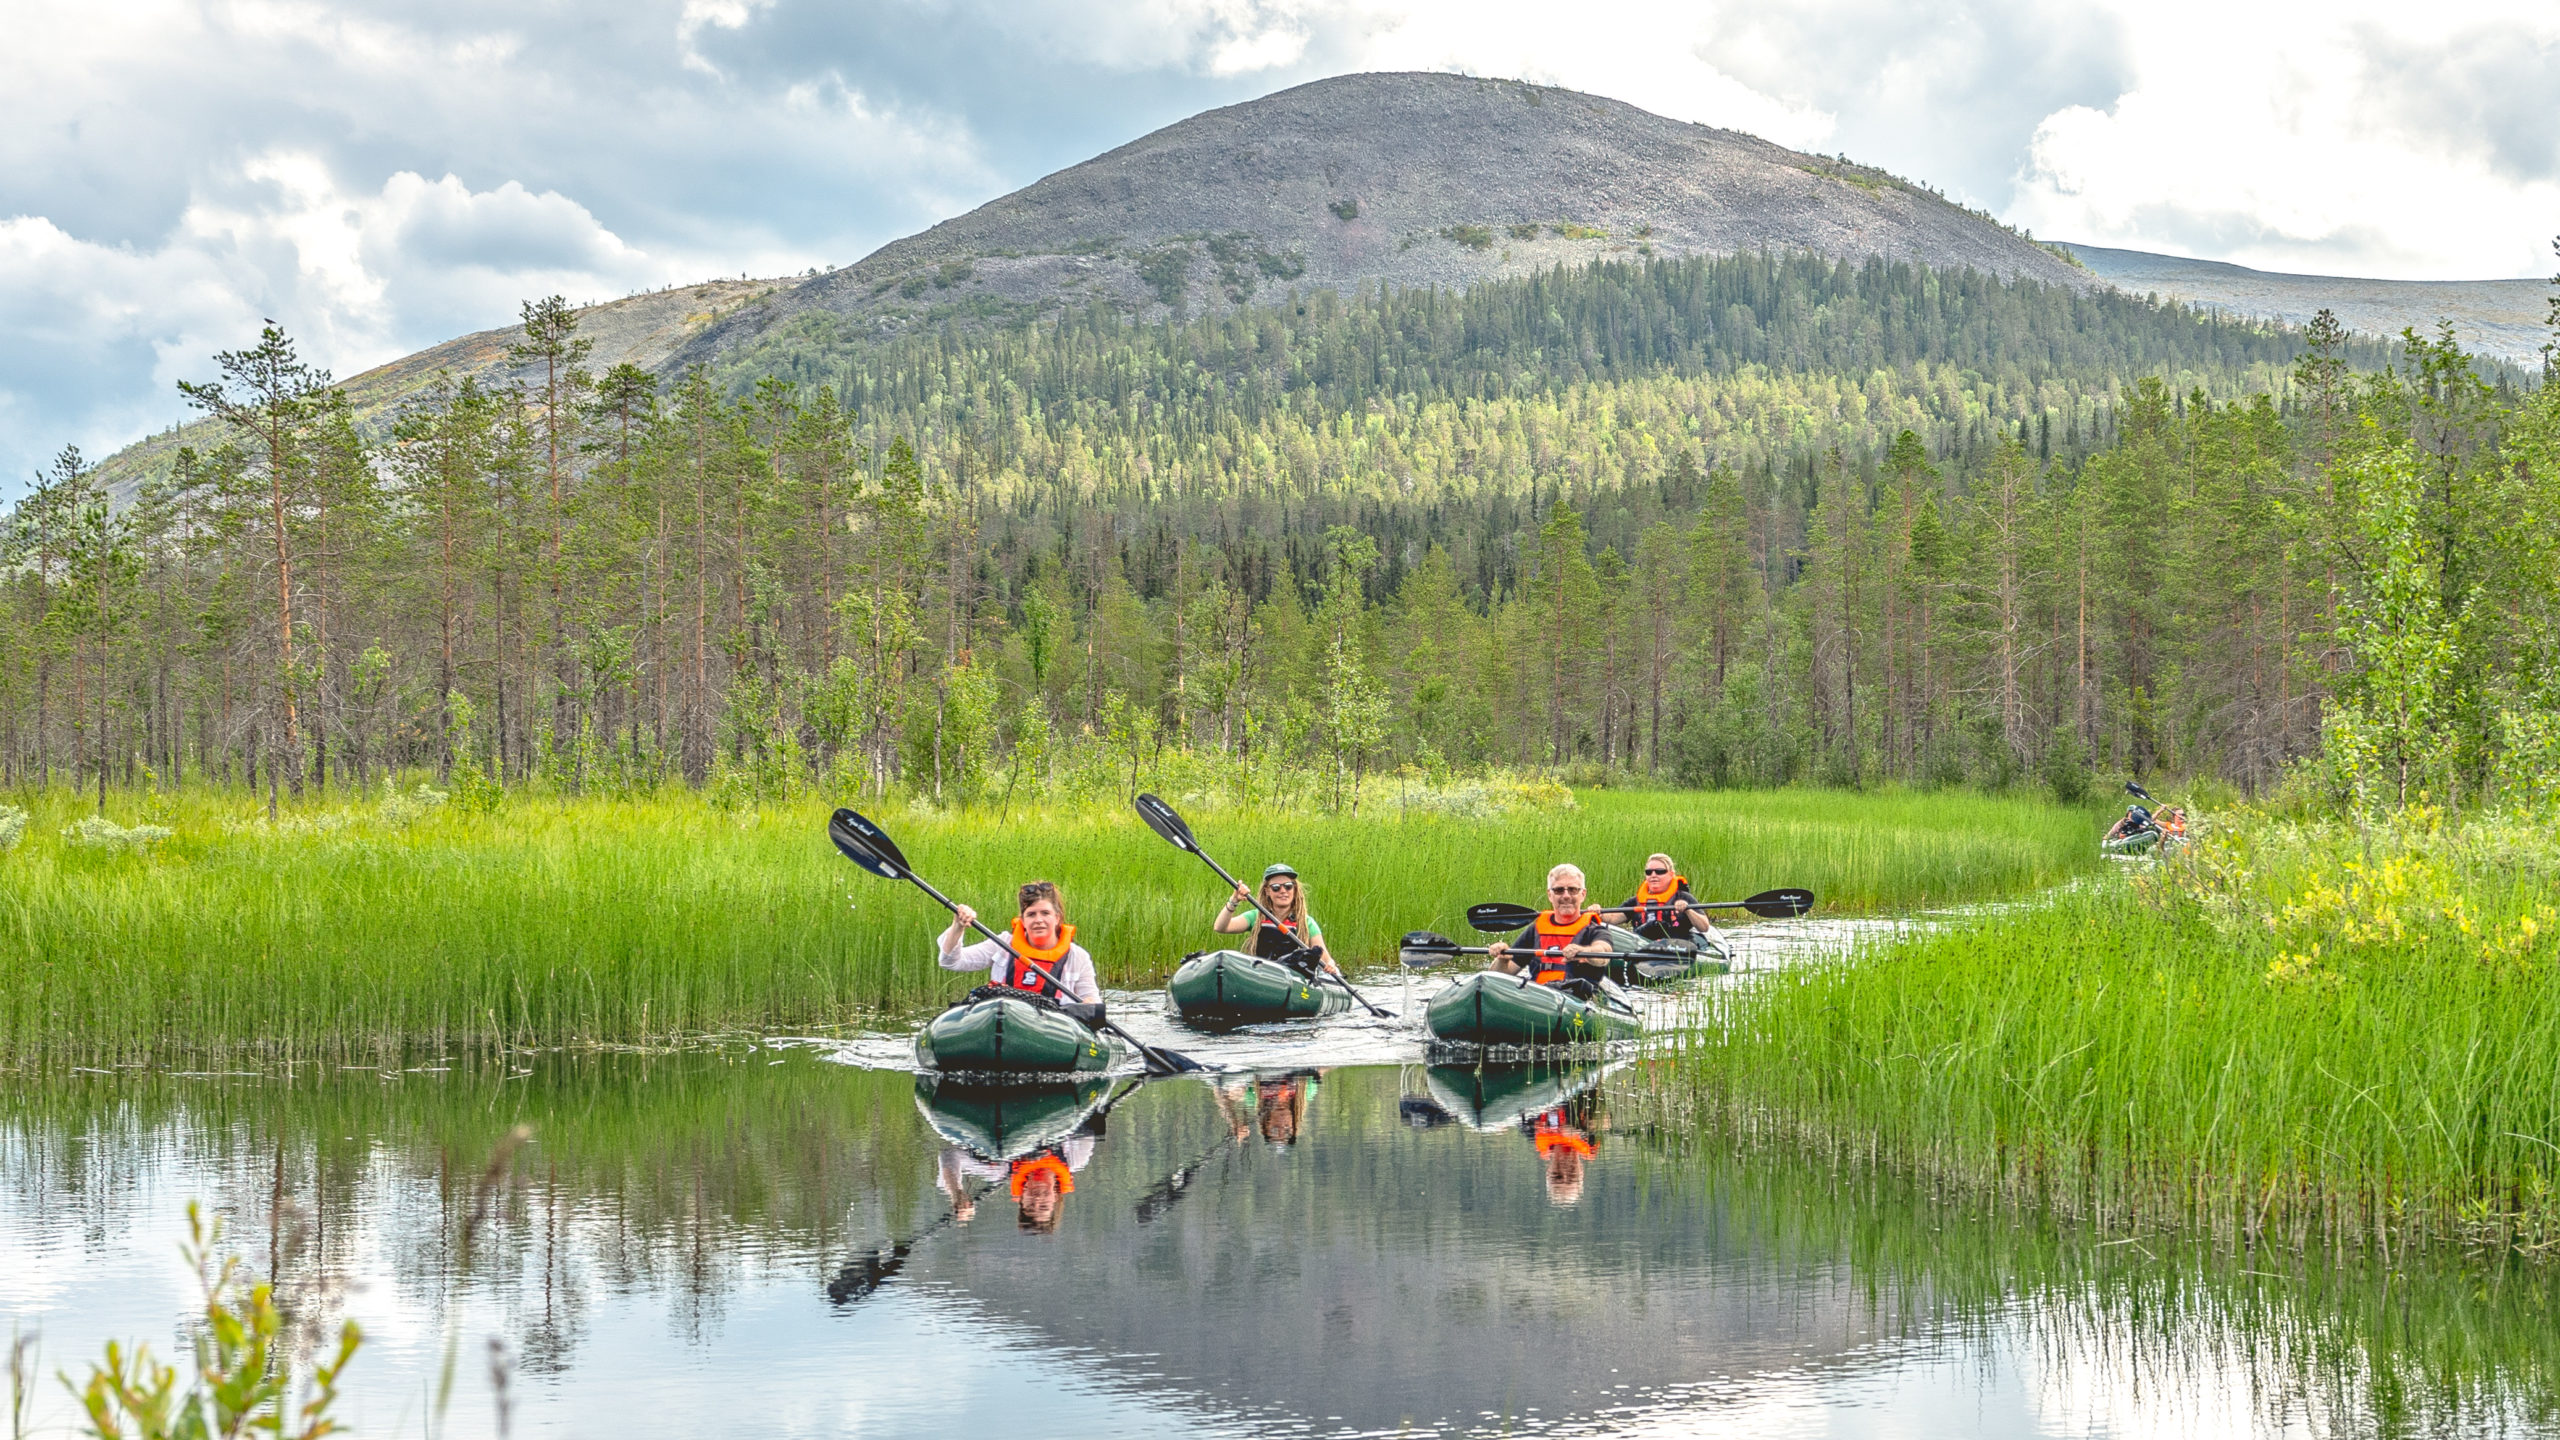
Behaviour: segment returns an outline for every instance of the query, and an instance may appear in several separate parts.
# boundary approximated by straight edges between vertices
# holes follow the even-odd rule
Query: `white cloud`
[[[69,440],[95,455],[175,415],[174,380],[199,375],[212,352],[250,341],[262,320],[276,319],[296,338],[306,359],[346,376],[410,351],[419,340],[504,322],[522,297],[554,293],[596,299],[667,281],[697,278],[704,261],[689,255],[673,266],[625,243],[574,201],[513,183],[475,192],[450,174],[433,181],[403,170],[368,192],[342,188],[321,157],[297,150],[253,155],[219,186],[190,204],[162,243],[143,248],[80,239],[41,216],[0,220],[0,321],[14,341],[0,360],[1,413],[14,430],[50,413],[52,435],[23,437],[19,462]],[[94,392],[117,374],[142,383]]]
[[[2326,7],[2312,13],[2230,6],[2147,9],[2148,22],[2134,28],[2134,80],[2112,104],[2063,107],[2037,126],[2009,219],[2046,236],[2225,260],[2266,269],[2423,280],[2545,274],[2550,234],[2560,228],[2560,143],[2552,131],[2560,85],[2560,10],[2542,3],[2416,14],[2401,6]]]

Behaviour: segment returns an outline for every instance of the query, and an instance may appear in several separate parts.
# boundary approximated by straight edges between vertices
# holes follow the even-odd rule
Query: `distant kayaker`
[[[1057,885],[1046,880],[1022,884],[1018,892],[1019,915],[1011,925],[1010,946],[992,939],[965,946],[961,944],[977,915],[966,905],[955,906],[955,922],[939,937],[937,962],[943,969],[955,971],[988,970],[991,982],[1057,1001],[1082,1004],[1103,1003],[1092,959],[1084,948],[1074,943],[1075,927],[1064,923]]]
[[[1302,880],[1292,866],[1282,863],[1269,866],[1263,874],[1259,897],[1249,893],[1240,885],[1218,913],[1212,928],[1223,935],[1255,931],[1252,953],[1267,959],[1282,959],[1306,949],[1314,949],[1326,971],[1341,974],[1330,953],[1320,926],[1310,913]]]
[[[1625,917],[1626,924],[1653,939],[1686,940],[1715,934],[1715,928],[1707,912],[1699,908],[1685,878],[1677,874],[1675,864],[1667,854],[1657,853],[1647,857],[1638,891],[1616,912]],[[1659,926],[1658,932],[1645,930],[1647,926]]]
[[[1587,885],[1583,871],[1571,864],[1559,864],[1550,871],[1547,884],[1550,908],[1537,914],[1531,925],[1509,942],[1495,942],[1485,947],[1493,967],[1508,973],[1528,972],[1537,984],[1556,985],[1572,979],[1572,962],[1587,957],[1604,957],[1614,952],[1603,934],[1603,913],[1585,908]],[[1511,959],[1513,951],[1523,952],[1521,961]]]

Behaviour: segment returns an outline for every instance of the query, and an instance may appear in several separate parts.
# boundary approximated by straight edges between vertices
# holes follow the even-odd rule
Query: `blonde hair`
[[[1675,862],[1668,854],[1657,852],[1644,858],[1647,864],[1659,860],[1666,866],[1672,868],[1676,874],[1677,867]]]

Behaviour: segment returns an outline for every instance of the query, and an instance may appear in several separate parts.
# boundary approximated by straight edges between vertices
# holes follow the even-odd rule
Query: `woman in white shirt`
[[[989,970],[991,982],[1058,1002],[1090,1005],[1103,1003],[1090,953],[1074,942],[1075,927],[1064,923],[1058,888],[1053,882],[1037,881],[1022,885],[1018,892],[1019,915],[1012,923],[1009,943],[991,940],[962,945],[977,915],[968,905],[956,905],[954,923],[939,937],[937,964],[951,971]]]

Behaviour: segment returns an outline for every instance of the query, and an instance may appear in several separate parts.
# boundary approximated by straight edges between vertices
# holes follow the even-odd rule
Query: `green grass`
[[[2188,860],[2081,887],[2041,904],[1980,914],[1944,929],[1714,995],[1699,1027],[1674,1041],[1682,1087],[1716,1124],[1789,1134],[1804,1143],[2115,1224],[2177,1224],[2246,1244],[2486,1247],[2560,1256],[2560,974],[2555,974],[2555,848],[2541,826],[2488,824],[2436,831],[2424,821],[2376,832],[2256,821],[2202,845]]]
[[[840,859],[823,838],[824,802],[731,814],[686,794],[624,802],[518,799],[493,816],[441,807],[405,820],[368,806],[290,814],[269,828],[242,797],[193,794],[109,807],[126,824],[145,817],[176,833],[141,853],[79,847],[61,836],[83,806],[62,794],[33,797],[27,839],[0,862],[0,1050],[12,1059],[119,1057],[246,1049],[289,1057],[408,1046],[606,1043],[864,1022],[908,1010],[963,988],[929,957],[942,916],[913,888],[872,879]],[[1899,910],[2032,890],[2089,866],[2090,815],[2041,803],[1967,795],[1589,793],[1571,808],[1479,817],[1375,806],[1357,819],[1184,804],[1209,851],[1242,875],[1280,858],[1300,866],[1339,955],[1383,960],[1405,928],[1459,929],[1470,901],[1536,898],[1549,863],[1575,859],[1611,899],[1631,886],[1646,851],[1670,850],[1703,893],[1807,884],[1835,911]],[[1060,881],[1071,920],[1115,986],[1158,984],[1184,951],[1206,946],[1221,890],[1211,875],[1117,807],[1061,813],[880,812],[922,874],[996,918],[1009,914],[1012,885],[1031,876]]]

